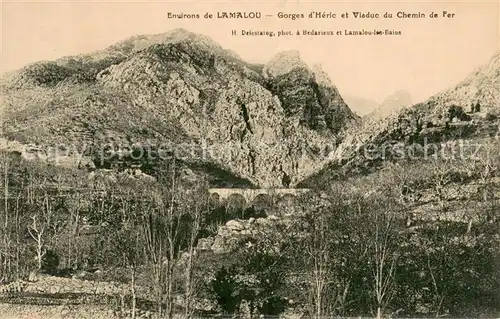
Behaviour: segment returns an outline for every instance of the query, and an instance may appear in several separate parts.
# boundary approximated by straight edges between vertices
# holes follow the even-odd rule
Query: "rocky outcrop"
[[[217,232],[214,236],[200,239],[197,246],[197,251],[208,251],[217,254],[230,253],[238,250],[252,247],[257,239],[267,238],[278,246],[280,236],[285,236],[293,227],[297,227],[298,215],[292,214],[287,214],[282,216],[270,215],[266,217],[250,218],[247,220],[230,220],[224,225],[220,226]],[[267,248],[272,249],[272,247]]]
[[[275,61],[280,67],[264,67],[265,79],[241,63],[235,63],[215,54],[205,52],[195,44],[182,42],[170,45],[156,45],[133,57],[133,61],[127,61],[112,69],[101,79],[104,85],[120,85],[135,97],[143,97],[136,103],[154,105],[167,104],[171,116],[178,119],[186,132],[196,139],[203,139],[210,150],[210,159],[264,187],[289,187],[282,182],[288,176],[291,183],[309,172],[317,162],[309,148],[326,149],[326,138],[320,133],[330,127],[330,133],[338,133],[345,123],[355,119],[334,87],[330,85],[324,74],[318,72],[319,84],[315,79],[315,73],[305,68],[305,64],[293,56],[299,68],[281,70],[282,63]]]
[[[483,107],[500,108],[500,50],[491,58],[489,62],[474,70],[470,75],[457,85],[434,96],[429,101],[441,105],[450,105],[452,104],[460,106],[468,110],[471,104],[479,102]]]
[[[301,124],[313,130],[322,132],[327,131],[335,134],[339,134],[346,124],[357,119],[357,116],[353,114],[341,97],[339,92],[333,84],[327,74],[323,71],[319,65],[315,65],[311,70],[301,59],[297,52],[291,52],[279,54],[264,66],[264,72],[268,80],[268,86],[271,92],[277,95],[280,100],[286,115],[293,118]]]
[[[296,69],[307,69],[308,67],[306,63],[302,60],[298,51],[286,51],[277,54],[268,61],[264,66],[263,71],[263,75],[267,78],[272,78],[287,74]]]
[[[392,161],[397,156],[397,146],[401,144],[407,148],[417,144],[434,144],[438,147],[444,142],[462,139],[470,140],[496,137],[500,134],[500,122],[496,114],[500,113],[499,89],[500,73],[500,53],[497,53],[487,64],[479,68],[458,85],[433,96],[426,101],[409,107],[401,107],[403,103],[393,112],[385,116],[369,116],[359,125],[354,125],[348,129],[342,142],[322,168],[312,174],[299,184],[300,187],[312,187],[316,185],[327,185],[333,180],[359,174],[367,174],[374,171],[386,160]],[[407,95],[398,93],[395,97]]]
[[[38,293],[47,294],[62,294],[67,293],[86,294],[111,295],[130,294],[130,286],[124,284],[109,282],[103,282],[57,277],[44,275],[31,278],[31,281],[16,281],[6,285],[0,286],[0,293],[4,294],[12,292]]]
[[[224,49],[209,38],[182,30],[175,30],[161,35],[134,37],[102,51],[82,57],[65,58],[52,63],[43,63],[18,72],[10,86],[6,84],[6,123],[4,132],[9,139],[25,142],[72,144],[76,141],[89,144],[95,148],[110,143],[125,145],[133,143],[160,145],[170,144],[186,163],[214,165],[263,187],[292,187],[300,180],[318,167],[328,152],[341,140],[346,126],[357,118],[349,109],[327,75],[318,68],[309,68],[296,52],[280,54],[263,67],[246,63],[233,53]],[[30,94],[36,90],[43,90],[43,94]],[[80,76],[78,81],[68,80]],[[24,105],[20,111],[16,105]]]
[[[396,113],[406,107],[413,105],[411,97],[409,93],[403,90],[399,90],[394,93],[386,97],[380,106],[379,106],[372,112],[366,116],[365,120],[370,120],[374,118],[382,118],[386,117],[392,113]]]

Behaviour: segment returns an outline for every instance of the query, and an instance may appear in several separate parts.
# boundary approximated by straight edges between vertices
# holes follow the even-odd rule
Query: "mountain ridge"
[[[324,168],[317,171],[303,181],[299,185],[303,187],[319,184],[328,184],[325,180],[333,180],[345,178],[352,175],[367,174],[376,170],[385,161],[393,161],[391,152],[383,159],[370,160],[361,155],[366,147],[376,146],[377,151],[381,151],[381,145],[398,145],[402,143],[407,146],[412,144],[433,143],[437,145],[458,139],[465,140],[471,140],[498,136],[500,129],[500,124],[498,120],[500,112],[500,101],[496,100],[500,86],[496,85],[500,80],[500,50],[487,63],[477,68],[468,76],[456,85],[432,96],[425,101],[410,106],[399,108],[385,116],[369,118],[346,133],[347,138],[335,151],[330,154],[330,159],[326,161]],[[478,104],[481,108],[472,110],[470,104]]]
[[[95,53],[32,64],[12,74],[2,84],[3,110],[6,117],[3,134],[8,139],[43,145],[60,143],[70,145],[76,141],[86,143],[97,149],[102,145],[160,144],[167,142],[177,146],[184,145],[198,153],[210,153],[204,158],[189,158],[196,163],[211,163],[263,187],[288,187],[306,176],[320,161],[322,153],[326,152],[341,140],[346,127],[357,120],[327,76],[318,70],[312,71],[305,63],[284,72],[267,77],[263,73],[267,66],[248,64],[207,37],[177,29],[164,34],[132,37]]]

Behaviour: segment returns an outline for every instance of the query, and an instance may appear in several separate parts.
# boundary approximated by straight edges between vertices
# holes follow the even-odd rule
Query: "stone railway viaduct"
[[[258,189],[242,188],[210,188],[209,191],[210,194],[217,194],[220,201],[224,201],[233,196],[243,197],[248,205],[253,202],[260,195],[268,196],[272,198],[281,198],[287,196],[298,196],[305,193],[309,191],[309,189],[303,188],[262,188]]]

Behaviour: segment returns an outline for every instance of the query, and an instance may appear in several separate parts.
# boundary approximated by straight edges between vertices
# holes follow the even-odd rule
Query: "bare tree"
[[[175,271],[180,255],[183,241],[182,214],[179,209],[177,194],[177,182],[174,159],[172,173],[171,186],[168,188],[164,188],[160,198],[158,198],[154,207],[143,219],[143,228],[148,255],[153,265],[153,274],[157,299],[157,311],[160,318],[163,314],[163,303],[167,309],[165,314],[168,319],[174,317],[174,305],[173,286]]]
[[[349,244],[342,242],[343,235],[349,227],[341,221],[346,207],[342,200],[341,192],[336,192],[330,196],[327,203],[319,201],[309,200],[304,208],[309,211],[305,220],[308,227],[302,254],[305,252],[305,269],[307,273],[308,300],[311,305],[313,316],[317,318],[343,312],[350,285],[350,279],[343,270],[345,263],[344,258],[351,247]]]
[[[164,294],[163,280],[164,276],[163,271],[163,260],[164,246],[162,224],[155,211],[156,207],[145,210],[142,225],[148,261],[152,264],[153,284],[156,296],[157,308],[158,316],[161,316],[163,304],[163,292]]]
[[[187,208],[190,214],[191,223],[190,228],[186,251],[187,258],[185,270],[185,309],[184,316],[187,318],[191,318],[194,313],[194,307],[193,302],[196,295],[193,277],[194,267],[195,249],[197,241],[199,235],[209,207],[209,195],[200,187],[190,192],[186,192],[186,198],[188,201],[188,206]]]
[[[5,278],[6,279],[8,275],[11,262],[11,251],[9,216],[9,170],[10,160],[6,154],[2,157],[3,167],[3,173],[4,195],[3,208],[4,210],[2,228],[2,246],[0,249],[0,264],[2,268],[2,275],[0,276],[0,280]]]
[[[49,231],[49,228],[51,224],[53,215],[53,208],[51,202],[47,193],[45,193],[42,204],[43,204],[42,208],[35,214],[31,216],[32,223],[28,227],[28,231],[30,235],[35,242],[36,246],[36,257],[38,270],[42,269],[42,264],[43,258],[46,253],[46,247],[45,245]]]
[[[310,298],[312,302],[314,310],[315,318],[319,319],[326,314],[327,310],[325,306],[329,303],[326,299],[326,294],[330,280],[331,273],[333,269],[332,250],[330,242],[328,225],[324,217],[319,214],[315,214],[312,218],[311,221],[313,225],[311,232],[310,244],[306,246],[306,251],[312,267],[310,284],[311,286],[311,294]]]
[[[394,228],[395,224],[395,213],[375,212],[373,217],[373,229],[372,236],[373,244],[371,245],[372,263],[372,268],[374,283],[374,291],[376,302],[376,317],[381,319],[383,310],[393,296],[394,280],[394,274],[399,253],[397,248],[398,242]]]
[[[489,193],[488,182],[492,176],[500,171],[500,156],[498,155],[498,151],[500,144],[498,140],[494,139],[486,139],[481,143],[475,145],[474,152],[466,160],[465,167],[471,175],[477,174],[482,185],[483,200],[487,202]]]

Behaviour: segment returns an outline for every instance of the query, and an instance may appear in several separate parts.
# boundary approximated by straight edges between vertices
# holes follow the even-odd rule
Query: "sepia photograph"
[[[487,1],[253,1],[67,0],[2,0],[0,37],[0,319],[88,318],[92,319],[229,318],[310,319],[333,318],[500,318],[500,1]]]

